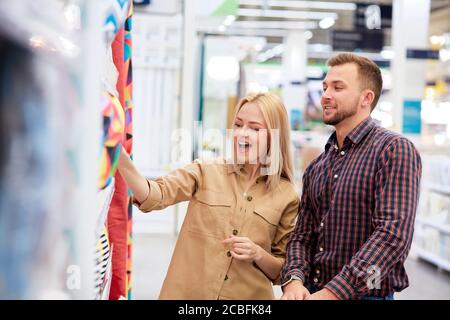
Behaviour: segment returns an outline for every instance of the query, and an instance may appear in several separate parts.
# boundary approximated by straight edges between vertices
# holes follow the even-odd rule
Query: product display
[[[130,298],[131,292],[131,226],[132,222],[131,217],[131,198],[126,184],[119,172],[116,172],[115,179],[115,192],[110,207],[108,218],[108,228],[111,242],[115,247],[112,258],[112,277],[110,297],[111,300],[116,300],[120,298]],[[125,124],[123,140],[123,146],[128,153],[132,155],[132,104],[131,100],[132,90],[131,51],[131,19],[133,12],[133,8],[130,4],[127,18],[124,24],[119,30],[112,44],[112,52],[113,60],[118,72],[118,78],[116,87],[120,104],[122,105],[125,116]]]
[[[74,299],[91,296],[94,285],[84,274],[94,262],[93,250],[95,222],[95,206],[94,197],[96,178],[89,173],[97,162],[98,146],[84,142],[87,136],[95,136],[92,114],[88,117],[87,101],[93,102],[97,92],[94,87],[79,86],[92,76],[83,66],[85,45],[80,41],[85,38],[89,23],[81,29],[72,28],[73,24],[65,19],[64,11],[74,7],[82,17],[92,8],[84,0],[74,1],[70,4],[55,0],[40,0],[35,1],[16,1],[5,6],[5,2],[0,3],[1,72],[1,126],[4,152],[2,156],[0,185],[2,190],[0,209],[0,279],[0,298],[41,299]],[[78,235],[91,228],[93,232]]]
[[[0,69],[0,126],[2,147],[3,151],[0,162],[0,281],[0,298],[7,299],[25,298],[32,296],[32,284],[36,276],[36,271],[32,267],[36,262],[36,256],[41,256],[44,249],[42,245],[42,236],[50,217],[47,195],[51,182],[48,165],[51,159],[45,140],[39,138],[48,136],[50,132],[49,123],[49,116],[44,95],[44,88],[33,72],[36,62],[31,52],[0,36],[1,49],[0,58],[2,62]],[[26,205],[33,202],[33,206]]]
[[[117,163],[123,141],[123,134],[125,126],[125,117],[123,109],[118,98],[106,92],[103,102],[104,107],[102,111],[103,121],[103,137],[100,168],[99,183],[99,188],[102,189],[109,185],[115,174],[117,166]]]

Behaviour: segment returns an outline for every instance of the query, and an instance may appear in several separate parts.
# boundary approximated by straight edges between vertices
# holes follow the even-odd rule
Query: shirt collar
[[[228,174],[237,173],[245,174],[245,171],[243,167],[238,165],[234,165],[230,163],[227,163],[227,172]],[[266,181],[268,177],[267,175],[263,175],[263,176],[258,177],[257,181]]]
[[[362,140],[376,125],[375,121],[374,121],[370,116],[364,120],[360,123],[349,133],[345,139],[346,141],[347,139],[354,144],[359,144]],[[337,147],[336,132],[333,132],[333,133],[329,138],[324,149],[327,150],[332,146]]]

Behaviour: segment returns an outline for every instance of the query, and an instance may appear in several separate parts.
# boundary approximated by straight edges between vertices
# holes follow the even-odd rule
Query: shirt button
[[[314,283],[318,283],[318,279],[316,278],[313,279]]]
[[[231,257],[231,252],[229,250],[227,253],[228,258],[229,257]]]
[[[320,270],[316,270],[316,273],[317,275],[320,274]]]
[[[235,229],[232,231],[233,235],[237,235],[238,234],[238,230]]]
[[[228,280],[228,276],[226,275],[224,279],[225,281]]]
[[[335,174],[334,177],[334,179],[337,179],[338,178],[338,174]]]
[[[252,201],[252,196],[248,196],[247,199],[249,202]]]
[[[341,151],[340,153],[343,157],[345,155],[345,151]]]
[[[320,222],[320,227],[323,227],[324,225],[323,221],[321,224]]]
[[[321,246],[319,249],[320,252],[323,252],[324,250]]]

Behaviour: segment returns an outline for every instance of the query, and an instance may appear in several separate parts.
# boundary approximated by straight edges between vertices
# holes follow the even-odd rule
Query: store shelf
[[[448,261],[443,258],[442,258],[435,254],[427,251],[419,247],[415,246],[414,249],[415,253],[421,258],[429,262],[434,264],[438,267],[445,270],[450,272],[450,261]]]
[[[450,226],[448,225],[442,225],[425,218],[419,216],[417,217],[416,218],[416,223],[426,226],[434,228],[438,230],[443,233],[450,235]]]
[[[430,184],[428,187],[429,190],[433,192],[448,196],[450,196],[450,187],[446,186],[442,186],[433,184]]]

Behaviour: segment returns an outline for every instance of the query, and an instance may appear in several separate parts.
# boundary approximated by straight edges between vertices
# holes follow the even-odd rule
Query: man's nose
[[[322,95],[322,99],[326,100],[330,100],[331,98],[330,92],[328,90],[324,90]]]
[[[324,91],[322,95],[322,100],[326,101],[330,101],[332,99],[331,95],[329,91]]]

